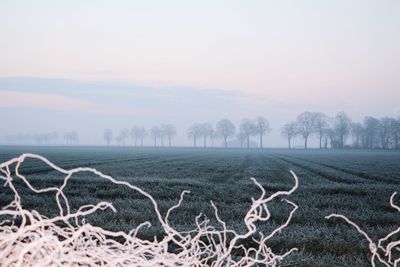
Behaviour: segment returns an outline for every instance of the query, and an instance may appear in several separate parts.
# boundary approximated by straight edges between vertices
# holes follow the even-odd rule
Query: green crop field
[[[25,152],[38,153],[66,169],[82,166],[92,167],[117,179],[125,180],[142,188],[153,196],[159,204],[162,212],[176,204],[182,190],[190,190],[191,194],[186,197],[182,206],[171,214],[171,224],[181,231],[194,228],[195,216],[201,212],[213,219],[213,211],[209,201],[213,200],[219,210],[221,218],[226,221],[228,226],[238,231],[244,230],[243,218],[251,202],[251,197],[259,197],[260,190],[248,179],[253,176],[264,186],[268,193],[290,188],[294,185],[289,169],[294,170],[300,180],[299,190],[287,198],[300,206],[289,226],[268,243],[277,252],[283,252],[293,247],[299,248],[299,252],[287,259],[284,264],[298,266],[368,266],[368,244],[355,230],[340,220],[334,219],[328,221],[323,218],[331,213],[339,213],[347,216],[357,223],[373,238],[378,238],[399,226],[400,215],[390,208],[389,198],[393,191],[400,191],[400,152],[388,151],[332,150],[327,151],[313,150],[272,150],[176,149],[75,147],[0,147],[0,161],[2,162]],[[86,221],[107,229],[128,231],[147,219],[154,223],[153,227],[141,231],[141,236],[150,239],[156,236],[162,236],[161,227],[156,223],[151,203],[141,195],[133,191],[87,174],[81,173],[73,177],[66,191],[71,204],[75,208],[85,204],[107,200],[114,204],[119,212],[102,211],[88,217]],[[34,186],[42,188],[61,184],[63,177],[39,161],[29,160],[22,167],[22,173],[27,175]],[[17,183],[24,207],[37,210],[49,216],[55,215],[57,209],[53,194],[33,194],[21,183]],[[267,232],[286,220],[291,207],[285,202],[275,201],[271,207],[272,220],[259,226],[261,231]],[[14,197],[8,187],[0,187],[0,207],[6,206]]]

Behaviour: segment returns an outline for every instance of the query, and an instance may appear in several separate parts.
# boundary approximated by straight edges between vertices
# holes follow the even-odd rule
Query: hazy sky
[[[95,138],[90,137],[105,127],[119,128],[136,124],[150,125],[161,122],[175,123],[185,131],[192,121],[215,121],[225,116],[237,122],[244,117],[265,116],[271,121],[273,130],[269,145],[286,143],[279,136],[279,129],[283,123],[305,110],[319,110],[332,115],[343,109],[358,121],[366,114],[379,117],[400,115],[400,1],[350,1],[100,1],[33,1],[1,0],[0,8],[0,119],[8,123],[4,133],[75,129],[83,131],[83,141],[96,143],[101,140],[101,133]],[[187,142],[182,132],[181,143]]]

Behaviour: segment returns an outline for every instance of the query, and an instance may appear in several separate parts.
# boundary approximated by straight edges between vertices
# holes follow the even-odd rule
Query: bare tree
[[[209,137],[211,142],[211,147],[214,147],[214,143],[215,139],[219,138],[218,137],[218,136],[217,132],[213,129]]]
[[[198,123],[195,123],[191,125],[188,130],[188,137],[192,139],[193,139],[194,144],[193,142],[194,147],[197,147],[197,138],[201,137],[202,135],[202,125]]]
[[[400,149],[400,118],[396,119],[393,119],[391,125],[391,134],[393,142],[393,148],[396,149]]]
[[[55,132],[51,132],[49,135],[51,140],[52,138],[53,144],[54,145],[55,145],[57,141],[58,137],[58,133],[54,131]]]
[[[132,127],[132,128],[130,132],[131,137],[135,147],[137,146],[138,140],[140,137],[140,129],[141,131],[140,127],[136,126]]]
[[[326,129],[325,133],[327,137],[328,138],[330,143],[330,147],[331,149],[338,148],[340,144],[339,137],[338,139],[337,131],[334,130],[336,129],[331,128],[327,128],[329,129]]]
[[[63,136],[64,139],[66,143],[66,145],[69,145],[70,143],[70,132],[65,132]]]
[[[160,136],[160,132],[161,134],[160,128],[157,126],[153,126],[150,131],[150,134],[154,141],[154,147],[157,147],[157,138],[161,137]]]
[[[281,130],[281,134],[287,138],[288,142],[288,148],[291,149],[291,141],[293,137],[295,137],[297,129],[297,127],[296,122],[289,122],[284,125]]]
[[[364,126],[364,131],[362,143],[364,148],[371,149],[375,148],[380,145],[379,144],[379,124],[380,126],[379,120],[373,117],[369,116],[365,117],[363,122]]]
[[[350,129],[351,127],[351,133],[353,141],[353,145],[357,148],[359,148],[361,145],[361,141],[363,129],[363,127],[361,123],[357,122],[358,123],[351,123]]]
[[[147,134],[147,132],[145,128],[141,126],[133,126],[131,130],[131,136],[134,142],[134,145],[135,147],[138,146],[138,143],[140,139],[140,145],[143,146],[143,142],[144,138]]]
[[[224,147],[227,148],[227,138],[234,135],[236,130],[236,128],[235,126],[230,120],[226,119],[221,119],[216,125],[216,130],[219,136],[221,136],[224,140]]]
[[[126,141],[129,137],[130,136],[130,132],[128,128],[125,128],[121,129],[121,130],[119,135],[123,146],[127,145],[126,144]]]
[[[68,132],[65,132],[63,137],[66,141],[67,146],[69,144],[77,144],[79,140],[79,137],[77,133],[78,132],[72,131]]]
[[[304,148],[307,149],[308,147],[308,139],[310,135],[314,132],[315,132],[316,126],[315,120],[316,114],[315,112],[304,112],[299,115],[298,115],[296,120],[297,130],[296,132],[301,135],[304,139]]]
[[[250,148],[250,136],[258,133],[257,132],[256,126],[251,120],[247,119],[243,119],[240,125],[240,132],[244,134],[246,139],[247,148]]]
[[[330,134],[329,133],[331,129],[329,128],[325,128],[323,132],[323,148],[326,149],[328,148],[328,142],[330,138]]]
[[[203,137],[203,147],[206,148],[207,144],[207,138],[212,136],[214,131],[212,125],[209,123],[202,123],[201,126],[201,134]]]
[[[350,118],[345,112],[341,111],[335,117],[335,129],[337,133],[339,140],[339,147],[342,148],[344,147],[345,140],[348,135],[350,131],[351,120]]]
[[[143,142],[144,138],[147,134],[147,132],[145,128],[143,127],[139,127],[138,131],[138,135],[140,139],[141,143],[141,147],[143,147]]]
[[[35,142],[41,145],[50,145],[52,142],[52,140],[54,140],[53,134],[54,133],[43,133],[41,134],[35,134],[34,137]],[[53,143],[54,144],[55,140]]]
[[[255,123],[255,131],[258,135],[259,133],[260,143],[260,147],[262,150],[263,146],[263,136],[270,132],[271,131],[269,123],[269,121],[265,118],[259,116],[259,117],[256,118]]]
[[[380,141],[381,145],[380,145],[382,149],[389,149],[389,148],[391,144],[391,132],[392,118],[386,117],[382,118],[381,117],[379,124],[379,133]]]
[[[105,141],[107,145],[108,146],[109,146],[113,138],[113,134],[111,129],[105,129],[103,133],[103,138]]]
[[[237,138],[240,142],[240,147],[243,148],[244,142],[246,138],[246,136],[244,132],[240,131],[239,132],[236,136]]]
[[[122,137],[119,135],[115,137],[115,142],[118,144],[116,145],[120,145],[122,142]]]
[[[163,132],[168,139],[169,148],[170,146],[171,148],[172,140],[177,134],[177,131],[174,125],[170,124],[166,124],[168,125],[163,125],[162,130],[163,128]]]
[[[319,147],[321,150],[322,146],[322,141],[324,133],[324,130],[328,127],[327,118],[325,114],[320,112],[317,112],[315,113],[314,114],[315,131],[318,135],[319,139]]]
[[[166,125],[164,124],[162,124],[159,129],[160,129],[159,137],[161,138],[161,147],[164,147],[164,139],[166,136],[167,128],[166,130]]]

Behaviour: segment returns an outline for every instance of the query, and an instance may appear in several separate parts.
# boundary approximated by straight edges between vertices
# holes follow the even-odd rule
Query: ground
[[[283,264],[294,266],[368,266],[368,244],[355,230],[339,220],[328,221],[323,218],[331,213],[340,213],[348,216],[374,238],[380,237],[399,226],[400,215],[389,207],[389,198],[393,191],[400,191],[400,152],[390,151],[326,150],[246,149],[177,149],[82,147],[0,147],[0,162],[4,161],[25,152],[38,153],[65,168],[84,166],[93,167],[118,179],[125,180],[142,188],[154,196],[163,212],[178,201],[181,191],[190,190],[191,194],[186,197],[182,206],[171,214],[171,223],[178,229],[185,230],[193,228],[195,216],[201,212],[212,218],[212,209],[209,201],[213,199],[227,225],[239,231],[245,229],[242,220],[251,202],[251,197],[259,197],[260,190],[248,178],[255,177],[270,194],[277,190],[292,188],[293,182],[289,170],[294,170],[300,180],[299,190],[287,198],[300,205],[290,225],[269,243],[275,252],[284,252],[293,247],[299,248],[299,252]],[[86,174],[81,174],[73,177],[67,191],[68,196],[73,207],[105,200],[112,201],[118,211],[117,215],[108,210],[89,217],[86,221],[113,230],[129,230],[146,220],[155,221],[150,202],[136,192]],[[61,184],[62,177],[36,161],[27,161],[22,170],[35,186],[42,188]],[[50,216],[55,214],[56,207],[53,194],[32,194],[24,186],[19,186],[25,208],[33,208]],[[272,221],[259,226],[261,230],[268,232],[286,219],[290,210],[287,204],[278,201],[271,206],[272,211]],[[9,203],[13,196],[7,187],[0,187],[0,207]],[[155,222],[153,227],[143,231],[142,236],[149,239],[163,234]]]

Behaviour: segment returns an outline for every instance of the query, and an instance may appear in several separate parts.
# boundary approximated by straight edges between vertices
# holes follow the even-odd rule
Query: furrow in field
[[[91,161],[87,162],[83,161],[77,161],[71,164],[65,164],[65,162],[58,164],[61,167],[65,169],[70,169],[87,166],[88,167],[92,167],[102,165],[108,165],[114,163],[121,163],[133,161],[144,161],[151,158],[152,157],[145,157],[141,158],[137,158],[123,159],[125,160],[119,159],[115,160],[107,159],[99,161]],[[44,166],[40,168],[30,167],[22,167],[20,171],[24,174],[39,174],[48,173],[54,171],[54,169],[47,166]]]
[[[270,162],[274,162],[275,165],[279,166],[279,168],[270,174],[272,175],[281,176],[284,174],[286,177],[291,178],[290,170],[293,170],[300,179],[302,183],[306,183],[307,185],[316,184],[320,184],[321,182],[320,175],[315,175],[315,173],[310,171],[310,170],[297,166],[274,155],[269,154],[268,157]],[[330,183],[332,181],[326,180]],[[293,167],[297,167],[298,168],[293,168]]]
[[[377,182],[382,183],[382,182],[390,184],[399,184],[399,180],[392,178],[388,178],[372,175],[369,174],[361,171],[356,170],[352,170],[333,165],[320,162],[308,159],[297,157],[291,156],[291,158],[297,160],[313,164],[320,166],[331,169],[338,172],[343,173],[346,175],[350,175],[354,177],[354,176],[364,180]]]
[[[175,162],[180,159],[187,158],[184,154],[179,157],[175,157],[171,159],[166,160],[162,157],[158,158],[153,155],[149,155],[136,157],[131,157],[127,158],[120,155],[118,155],[118,158],[105,158],[101,160],[91,160],[93,157],[74,159],[65,159],[60,162],[56,162],[59,166],[65,169],[71,169],[79,167],[88,167],[109,166],[113,164],[120,165],[128,166],[128,163],[132,162],[136,165],[142,164],[146,164],[150,162],[160,164],[168,162]],[[24,174],[40,174],[47,173],[53,171],[53,169],[45,165],[38,167],[36,165],[30,166],[30,164],[21,168]]]
[[[279,155],[275,155],[275,157],[292,165],[308,171],[317,175],[330,182],[339,183],[354,184],[363,183],[366,181],[360,177],[353,177],[356,179],[351,179],[345,178],[341,176],[323,169],[321,166],[313,167],[308,164],[305,164],[298,161],[298,159],[293,160],[293,158],[289,158],[285,156]]]

